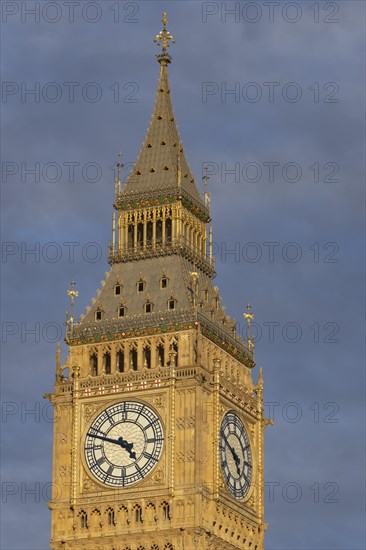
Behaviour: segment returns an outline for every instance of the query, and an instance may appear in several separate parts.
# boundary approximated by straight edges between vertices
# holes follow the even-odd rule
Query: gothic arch
[[[149,502],[146,507],[145,511],[146,515],[146,520],[150,522],[154,522],[156,518],[156,507],[154,503],[153,502]]]
[[[133,507],[132,512],[133,510],[133,519],[135,523],[139,523],[142,522],[143,518],[142,517],[142,508],[139,504],[135,504]]]
[[[111,507],[107,507],[105,513],[106,520],[105,522],[107,526],[114,526],[115,524],[115,512],[113,508]]]
[[[169,521],[170,519],[170,507],[169,502],[164,500],[164,501],[161,502],[159,507],[161,512],[161,517],[163,521]]]
[[[83,529],[87,529],[88,527],[88,518],[87,513],[85,510],[81,510],[78,515],[79,525],[80,528]]]

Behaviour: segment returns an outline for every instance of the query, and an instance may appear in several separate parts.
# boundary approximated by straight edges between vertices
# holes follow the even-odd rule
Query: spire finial
[[[247,337],[248,349],[249,351],[254,350],[254,337],[252,338],[250,334],[251,321],[254,319],[254,315],[251,309],[251,305],[249,303],[247,306],[247,313],[242,314],[247,321]]]
[[[210,193],[206,191],[208,182],[210,178],[209,179],[208,172],[208,168],[206,164],[203,169],[204,171],[204,175],[202,176],[202,180],[204,184],[204,190],[205,188],[204,197],[205,206],[210,207],[211,198]]]
[[[67,293],[70,297],[71,301],[71,313],[69,318],[69,322],[72,324],[73,324],[74,318],[74,311],[75,297],[79,296],[78,295],[78,291],[75,290],[75,281],[72,281],[71,284],[71,290],[68,290]]]
[[[166,26],[168,22],[167,15],[166,11],[164,11],[162,20],[163,28],[153,41],[158,45],[162,47],[162,53],[156,56],[159,63],[165,65],[171,62],[171,56],[167,52],[167,48],[170,47],[170,42],[174,45],[175,41],[173,37],[167,29]]]
[[[117,179],[115,179],[115,187],[116,185],[115,191],[117,195],[121,190],[121,172],[124,165],[122,162],[122,153],[121,151],[118,155],[118,161],[116,165],[117,167]]]

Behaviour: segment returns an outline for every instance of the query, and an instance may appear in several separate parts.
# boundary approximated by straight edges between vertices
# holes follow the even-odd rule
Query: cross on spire
[[[171,62],[171,57],[168,53],[166,49],[170,47],[170,42],[174,45],[175,41],[173,37],[167,29],[166,26],[168,22],[167,15],[166,11],[164,11],[162,20],[163,28],[153,41],[158,45],[162,47],[162,53],[156,56],[160,64],[166,64]]]

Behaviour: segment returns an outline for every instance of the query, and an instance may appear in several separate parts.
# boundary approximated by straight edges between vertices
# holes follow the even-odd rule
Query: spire
[[[117,203],[126,201],[130,198],[162,196],[166,191],[184,194],[188,195],[187,199],[192,199],[205,209],[204,203],[198,191],[181,143],[172,105],[167,65],[171,62],[171,57],[167,52],[170,42],[174,42],[173,38],[166,28],[167,20],[165,11],[163,18],[163,29],[156,37],[154,41],[161,47],[161,54],[156,56],[160,66],[160,73],[153,115],[142,147],[134,167],[128,178],[123,191],[117,194]]]

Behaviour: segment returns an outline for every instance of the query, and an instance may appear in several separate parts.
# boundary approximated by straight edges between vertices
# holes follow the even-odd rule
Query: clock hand
[[[235,450],[229,443],[227,438],[225,434],[223,432],[223,437],[233,456],[233,458],[235,462],[238,474],[240,475],[239,465],[240,463],[240,459]]]
[[[89,436],[95,438],[108,442],[119,445],[124,449],[127,450],[131,458],[136,458],[136,453],[131,451],[133,447],[133,443],[129,443],[126,441],[121,437],[120,436],[117,440],[103,436],[101,436],[94,434],[88,433]]]
[[[133,443],[129,443],[126,441],[121,437],[119,437],[117,441],[121,446],[123,448],[128,451],[131,458],[136,458],[136,453],[130,450],[133,448]]]

